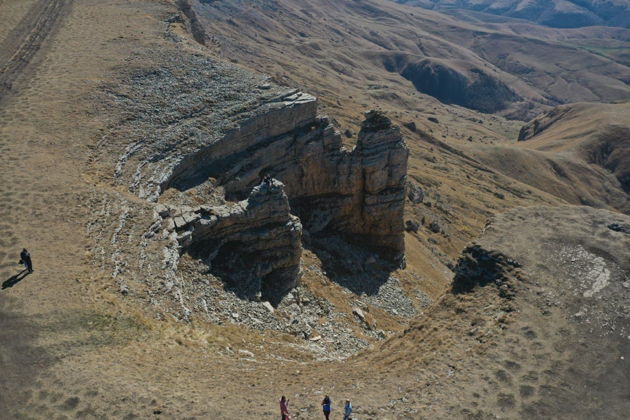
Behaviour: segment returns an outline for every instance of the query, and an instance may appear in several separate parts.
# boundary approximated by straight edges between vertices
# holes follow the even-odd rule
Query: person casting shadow
[[[33,269],[31,257],[30,253],[24,248],[23,249],[20,254],[20,261],[19,263],[24,265],[30,274],[31,273],[33,272]]]
[[[17,274],[4,281],[2,285],[2,290],[13,287],[31,273],[28,269],[24,269],[24,270]]]

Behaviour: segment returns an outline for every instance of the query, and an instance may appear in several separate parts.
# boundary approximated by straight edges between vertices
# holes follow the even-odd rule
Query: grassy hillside
[[[412,5],[434,10],[457,12],[461,10],[498,16],[528,20],[543,25],[560,28],[569,28],[602,25],[616,26],[630,28],[630,3],[626,0],[553,0],[542,1],[514,0],[501,1],[491,0],[465,0],[456,2],[449,0],[394,0],[399,3]]]
[[[331,395],[338,416],[341,401],[351,398],[359,419],[474,418],[623,418],[627,411],[628,349],[628,217],[619,213],[627,199],[627,105],[612,102],[628,100],[627,30],[617,28],[549,29],[520,21],[488,24],[470,15],[466,20],[382,0],[205,0],[201,1],[107,0],[5,0],[0,7],[0,154],[2,209],[0,252],[0,418],[131,418],[265,419],[277,416],[279,396],[287,395],[294,420],[320,417],[322,395]],[[216,110],[225,102],[235,114],[248,112],[251,96],[280,89],[273,81],[316,94],[349,148],[354,145],[363,111],[380,107],[400,126],[410,152],[405,222],[406,267],[379,271],[380,262],[364,251],[336,241],[329,255],[303,250],[301,284],[272,311],[261,302],[240,300],[193,258],[183,255],[177,267],[163,243],[173,243],[155,223],[159,206],[134,194],[132,186],[142,175],[143,162],[128,158],[144,148],[176,136],[191,145],[216,137],[230,120]],[[197,205],[214,199],[212,180],[189,196]],[[31,250],[35,272],[27,275],[17,263],[22,246]],[[527,118],[548,110],[527,125],[510,117]],[[577,100],[610,102],[554,106]],[[354,274],[340,280],[336,265]],[[582,203],[607,209],[572,206]]]
[[[580,46],[570,44],[578,34],[547,29],[533,25],[492,25],[468,23],[424,9],[401,6],[385,0],[372,0],[360,2],[310,1],[275,1],[273,6],[235,1],[205,2],[186,0],[196,18],[206,44],[223,57],[267,73],[279,82],[307,86],[322,97],[354,102],[363,107],[386,106],[402,111],[415,111],[441,107],[426,97],[431,96],[445,104],[459,105],[484,112],[496,112],[514,118],[528,119],[547,107],[567,102],[584,101],[611,102],[630,97],[630,69],[616,53],[606,54],[586,48],[588,38],[598,36],[581,33]],[[617,33],[618,29],[601,29],[598,35],[608,38],[620,38],[617,47],[629,46],[629,31]]]

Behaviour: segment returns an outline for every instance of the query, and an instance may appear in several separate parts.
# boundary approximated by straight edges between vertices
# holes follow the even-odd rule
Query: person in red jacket
[[[288,407],[289,403],[289,400],[284,397],[286,396],[282,396],[280,401],[280,405],[282,420],[290,420],[290,416]]]

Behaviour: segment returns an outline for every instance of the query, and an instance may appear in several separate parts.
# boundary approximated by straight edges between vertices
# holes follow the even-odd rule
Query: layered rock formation
[[[203,260],[215,275],[222,278],[240,297],[251,298],[262,295],[269,300],[281,295],[296,285],[299,275],[299,264],[301,253],[301,241],[302,227],[298,218],[290,214],[288,198],[283,190],[283,184],[272,179],[254,188],[246,200],[221,206],[201,206],[195,209],[191,209],[174,218],[174,227],[178,234],[177,238],[183,251]],[[170,209],[164,216],[170,216]]]
[[[143,68],[141,62],[120,85],[106,87],[111,100],[128,111],[125,118],[100,145],[101,154],[112,149],[116,151],[114,179],[151,206],[167,206],[157,208],[146,241],[156,238],[169,239],[163,251],[170,273],[164,284],[176,283],[180,254],[185,253],[206,264],[208,271],[244,297],[263,296],[271,300],[295,285],[298,278],[302,231],[324,248],[330,239],[343,239],[372,249],[388,260],[398,263],[403,261],[404,204],[408,151],[397,128],[379,112],[368,112],[355,149],[343,148],[341,136],[325,117],[318,117],[316,97],[272,84],[263,77],[205,56],[164,56],[160,68]],[[140,260],[151,259],[149,243],[144,243]],[[263,177],[276,179],[261,186]]]
[[[261,294],[270,300],[294,286],[298,278],[301,247],[302,225],[310,234],[340,235],[347,241],[372,248],[386,258],[401,263],[404,253],[404,224],[403,217],[408,151],[398,129],[381,112],[368,112],[359,134],[357,146],[352,150],[344,149],[340,135],[325,117],[317,117],[317,100],[310,95],[294,92],[261,105],[261,110],[220,139],[182,158],[160,188],[163,192],[173,188],[184,194],[207,185],[214,191],[223,191],[228,204],[187,209],[173,220],[182,251],[206,262],[214,274],[223,278],[246,298]],[[167,218],[178,212],[163,212]],[[269,178],[261,184],[262,177]]]

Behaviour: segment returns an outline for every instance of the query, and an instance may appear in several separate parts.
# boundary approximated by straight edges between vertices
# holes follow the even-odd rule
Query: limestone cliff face
[[[174,226],[182,251],[201,259],[208,265],[214,274],[221,278],[242,297],[251,298],[261,295],[270,298],[280,295],[295,286],[299,277],[299,264],[301,253],[301,241],[302,227],[298,218],[290,214],[288,198],[284,192],[282,183],[272,180],[255,187],[246,200],[221,206],[201,206],[195,209],[191,209],[174,218]]]
[[[291,139],[298,134],[298,130],[306,128],[315,123],[317,104],[315,97],[296,91],[290,91],[266,102],[257,105],[256,109],[249,112],[254,115],[248,119],[239,122],[238,126],[219,139],[181,158],[161,185],[161,191],[174,187],[180,190],[185,190],[203,183],[210,177],[217,179],[221,185],[225,186],[228,198],[232,198],[240,193],[241,197],[245,197],[255,181],[260,181],[259,174],[265,167],[260,168],[268,159],[261,156],[284,155],[291,149]],[[258,163],[252,160],[258,158]]]
[[[317,117],[317,102],[314,97],[299,92],[263,106],[269,110],[251,119],[219,141],[183,159],[162,187],[163,191],[172,187],[182,190],[194,187],[212,178],[223,187],[228,200],[244,199],[266,174],[283,182],[293,211],[312,234],[328,230],[341,233],[351,239],[387,249],[390,255],[401,254],[404,250],[402,241],[404,190],[407,168],[408,151],[397,128],[383,114],[372,111],[367,114],[355,149],[350,151],[343,148],[341,137],[327,119]]]
[[[252,118],[241,123],[224,137],[180,159],[160,187],[162,192],[173,188],[183,193],[207,185],[216,191],[222,191],[228,204],[216,206],[202,206],[174,220],[182,251],[204,260],[219,277],[229,277],[229,282],[246,297],[262,294],[269,298],[294,286],[298,278],[302,231],[306,229],[310,235],[339,235],[348,241],[374,249],[387,259],[400,262],[404,254],[404,226],[403,217],[408,151],[398,129],[381,112],[367,112],[355,149],[349,151],[343,147],[340,135],[325,117],[317,117],[317,102],[314,97],[296,91],[261,105]],[[260,183],[265,175],[273,180]]]
[[[404,227],[403,223],[407,166],[409,152],[401,137],[398,127],[392,126],[391,121],[382,114],[373,111],[368,114],[360,132],[356,152],[359,156],[362,175],[362,203],[360,203],[360,211],[355,212],[358,224],[351,229],[352,234],[364,235],[371,241],[399,255],[404,252]]]

